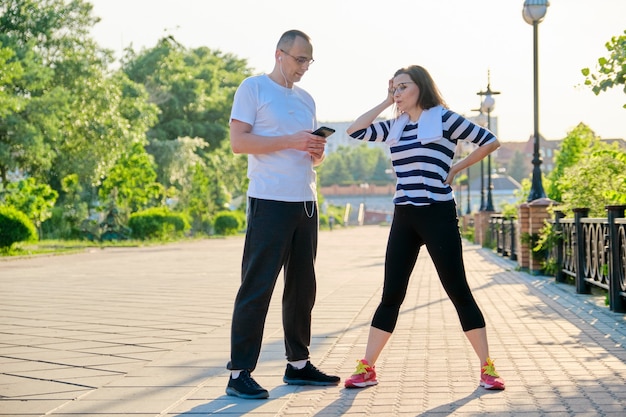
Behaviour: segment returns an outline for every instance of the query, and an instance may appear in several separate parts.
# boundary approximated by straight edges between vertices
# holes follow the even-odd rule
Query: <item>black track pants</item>
[[[424,206],[396,205],[386,252],[384,285],[382,299],[373,317],[372,326],[387,332],[393,332],[397,323],[400,307],[405,297],[410,276],[415,265],[421,246],[425,245],[433,261],[444,289],[455,307],[464,331],[485,327],[484,318],[472,294],[467,282],[462,255],[462,246],[455,205],[452,201]]]
[[[250,198],[248,210],[248,229],[246,234],[242,266],[242,281],[235,302],[231,332],[231,359],[227,369],[254,370],[260,353],[265,322],[270,302],[280,271],[284,266],[284,290],[282,303],[284,338],[287,360],[292,361],[308,359],[311,334],[311,314],[316,294],[316,280],[314,268],[318,237],[318,215],[316,202],[283,202]]]

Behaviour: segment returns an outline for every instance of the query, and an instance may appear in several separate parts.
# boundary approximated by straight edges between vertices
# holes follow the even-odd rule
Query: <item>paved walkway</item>
[[[155,247],[107,249],[72,255],[0,261],[0,416],[210,416],[518,416],[626,416],[626,323],[624,315],[611,313],[598,297],[574,294],[573,287],[517,271],[514,264],[474,245],[467,244],[465,254],[470,283],[487,319],[492,355],[507,384],[507,391],[491,392],[478,387],[479,364],[461,330],[454,309],[441,288],[427,252],[420,254],[396,332],[377,363],[380,385],[362,390],[349,390],[339,387],[300,387],[283,385],[284,360],[280,311],[280,281],[268,317],[261,360],[254,376],[270,393],[269,400],[243,400],[225,395],[231,311],[238,284],[243,238],[237,237]],[[369,226],[321,233],[318,262],[318,299],[314,313],[312,359],[321,369],[347,378],[364,351],[370,319],[380,298],[387,227]]]

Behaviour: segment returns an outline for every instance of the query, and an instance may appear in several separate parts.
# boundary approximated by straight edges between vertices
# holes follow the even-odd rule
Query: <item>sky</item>
[[[290,29],[300,29],[311,36],[315,61],[299,84],[313,95],[317,105],[318,120],[331,122],[351,121],[385,99],[388,81],[397,69],[415,64],[425,67],[429,71],[451,109],[467,116],[475,115],[481,99],[476,93],[487,88],[489,73],[491,90],[498,91],[492,116],[497,118],[497,133],[500,141],[526,141],[533,133],[533,28],[522,19],[523,0],[246,0],[89,0],[101,21],[92,29],[92,35],[101,46],[113,50],[119,59],[124,48],[131,46],[136,50],[153,47],[160,38],[170,34],[188,49],[203,46],[245,59],[256,74],[269,72],[273,69],[276,44],[281,34]],[[539,133],[549,140],[562,139],[582,121],[602,138],[626,138],[626,95],[620,87],[596,95],[585,84],[581,68],[597,69],[597,58],[610,56],[605,45],[612,37],[622,35],[626,29],[626,0],[551,0],[546,16],[538,28],[539,110]],[[391,117],[390,110],[382,116]]]

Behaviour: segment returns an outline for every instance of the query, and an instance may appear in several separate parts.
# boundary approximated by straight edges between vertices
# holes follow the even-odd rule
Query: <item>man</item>
[[[269,398],[269,393],[252,378],[251,373],[256,367],[261,347],[264,325],[274,287],[281,269],[284,268],[284,290],[282,306],[285,350],[288,363],[283,380],[286,384],[305,385],[338,385],[339,377],[326,375],[310,363],[308,348],[311,336],[311,312],[315,301],[316,285],[314,265],[317,247],[318,229],[318,214],[314,166],[320,164],[324,158],[325,138],[310,133],[316,126],[316,110],[314,101],[308,93],[295,85],[308,70],[312,61],[312,46],[308,35],[296,30],[289,30],[280,37],[275,53],[275,64],[272,73],[246,78],[239,87],[235,95],[230,122],[231,147],[234,153],[248,153],[248,227],[245,240],[242,265],[242,282],[235,301],[231,333],[231,359],[227,366],[231,374],[226,390],[228,395],[252,399]]]

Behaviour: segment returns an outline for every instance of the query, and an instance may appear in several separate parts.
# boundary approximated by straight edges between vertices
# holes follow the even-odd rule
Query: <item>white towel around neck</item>
[[[443,107],[439,105],[423,111],[418,120],[417,136],[421,143],[429,143],[439,139],[443,136],[443,124],[442,117]],[[388,144],[393,144],[399,141],[405,126],[409,121],[409,117],[407,113],[403,113],[392,123],[387,141]]]

